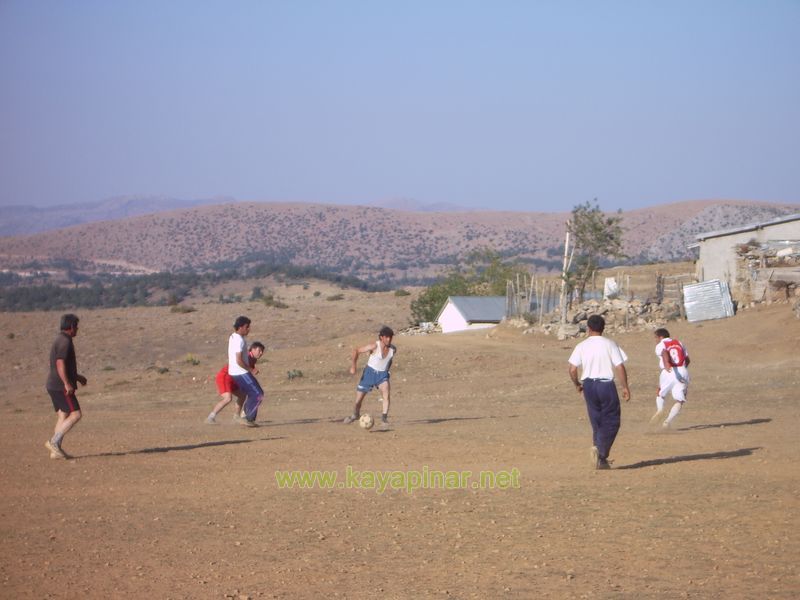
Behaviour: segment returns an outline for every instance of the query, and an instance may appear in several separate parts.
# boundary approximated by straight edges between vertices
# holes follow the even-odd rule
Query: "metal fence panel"
[[[730,317],[734,315],[734,309],[727,283],[716,279],[695,284],[683,285],[684,306],[688,321],[692,322]]]

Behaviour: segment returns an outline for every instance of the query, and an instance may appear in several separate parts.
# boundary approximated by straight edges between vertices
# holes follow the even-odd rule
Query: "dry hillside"
[[[365,279],[391,281],[429,277],[458,262],[475,249],[490,247],[505,256],[533,263],[542,272],[556,267],[560,261],[559,250],[568,213],[487,212],[419,213],[380,208],[307,204],[239,203],[178,210],[113,221],[91,223],[35,235],[0,238],[0,267],[16,267],[34,260],[64,259],[106,270],[171,271],[250,259],[312,266]],[[648,208],[623,213],[626,253],[631,257],[654,262],[687,258],[686,247],[699,232],[739,225],[798,211],[797,205],[760,204],[751,202],[703,201]]]

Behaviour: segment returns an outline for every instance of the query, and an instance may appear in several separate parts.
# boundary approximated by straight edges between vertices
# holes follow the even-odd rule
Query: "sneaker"
[[[343,419],[343,423],[346,424],[350,424],[360,419],[358,415],[349,415]]]
[[[602,459],[598,459],[596,466],[597,471],[598,470],[607,470],[611,469],[611,467],[608,460],[604,459],[600,458]]]
[[[66,459],[67,455],[63,451],[61,448],[51,443],[51,441],[47,440],[44,445],[50,452],[50,459]]]
[[[214,416],[209,415],[205,421],[206,424],[214,425],[218,424]]]
[[[663,409],[658,411],[652,416],[650,420],[650,424],[656,424],[661,418],[664,414],[665,411]]]
[[[240,422],[247,427],[258,427],[258,424],[253,420],[244,419]]]
[[[599,451],[596,446],[592,446],[590,453],[590,459],[592,467],[597,468],[599,460]]]
[[[243,418],[238,414],[233,414],[232,419],[235,422],[237,422],[241,420]]]
[[[382,416],[380,426],[382,430],[386,430],[389,429],[389,423],[387,418]]]
[[[664,421],[661,426],[663,430],[669,430],[670,428],[670,424],[668,421]]]

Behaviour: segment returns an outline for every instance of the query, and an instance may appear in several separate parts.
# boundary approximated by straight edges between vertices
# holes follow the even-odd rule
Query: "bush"
[[[195,307],[187,305],[180,305],[176,304],[171,306],[170,312],[174,313],[178,313],[182,314],[194,312],[197,310]]]
[[[339,294],[335,294],[327,297],[326,300],[329,301],[337,301],[342,300],[344,299],[344,295],[340,293]]]
[[[396,297],[400,297],[409,296],[410,294],[411,293],[404,289],[398,289],[396,290],[395,290],[394,294]]]

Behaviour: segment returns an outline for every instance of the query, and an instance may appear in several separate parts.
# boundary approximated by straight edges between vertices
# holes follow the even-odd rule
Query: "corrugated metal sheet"
[[[500,322],[506,315],[506,296],[500,296],[471,297],[467,296],[453,296],[448,299],[459,311],[464,318],[468,323],[479,322]]]
[[[692,322],[730,317],[734,315],[734,309],[727,283],[716,279],[695,284],[685,285],[683,291],[684,305],[688,321]]]

